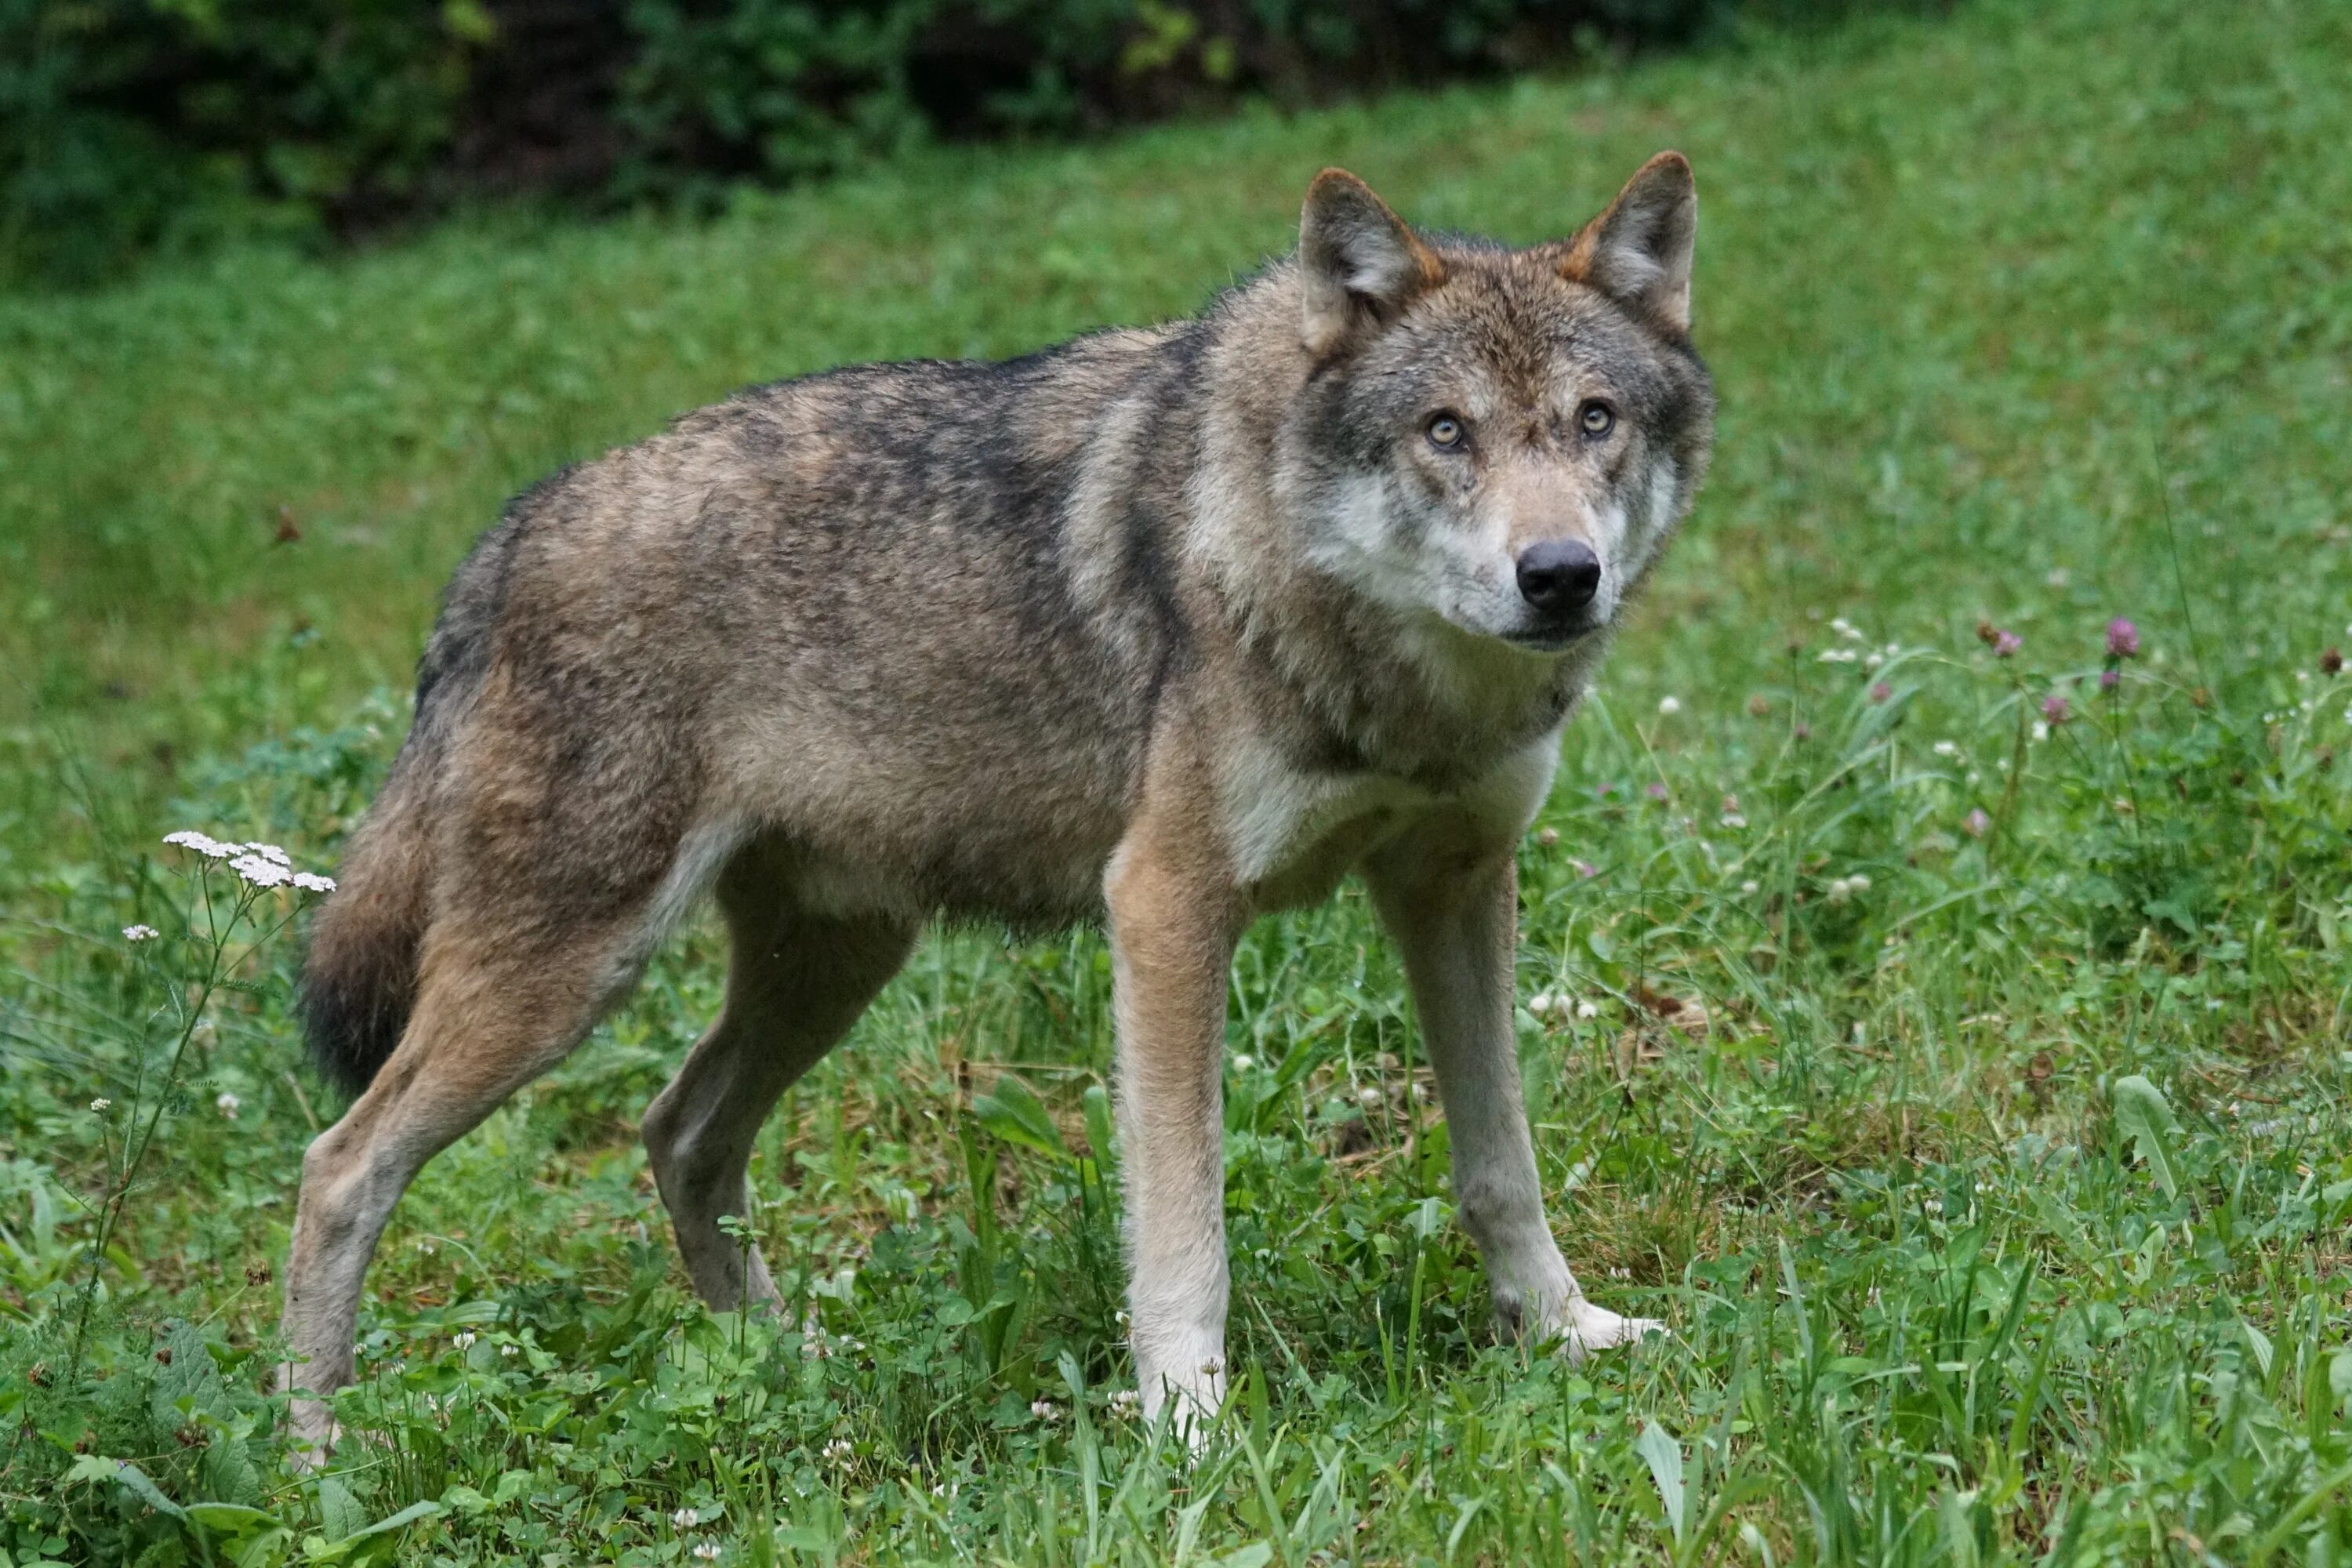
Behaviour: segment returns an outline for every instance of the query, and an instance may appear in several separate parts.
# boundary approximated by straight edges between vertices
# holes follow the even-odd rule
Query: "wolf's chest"
[[[1481,841],[1507,843],[1524,828],[1547,791],[1559,752],[1556,730],[1501,761],[1496,767],[1460,790],[1436,790],[1392,774],[1323,771],[1299,767],[1270,747],[1246,746],[1234,752],[1219,781],[1219,816],[1234,877],[1261,911],[1319,903],[1353,867],[1391,841],[1436,818],[1453,818]]]
[[[1298,907],[1327,899],[1349,869],[1434,805],[1438,797],[1404,781],[1381,775],[1310,773],[1269,767],[1233,778],[1224,793],[1224,828],[1235,876],[1260,911]]]

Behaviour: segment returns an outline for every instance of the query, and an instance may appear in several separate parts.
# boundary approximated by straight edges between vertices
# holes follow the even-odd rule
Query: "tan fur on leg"
[[[719,899],[731,928],[732,957],[723,1012],[646,1113],[642,1135],[684,1259],[701,1296],[714,1310],[732,1310],[747,1301],[773,1302],[778,1294],[756,1247],[748,1249],[719,1229],[720,1216],[747,1214],[746,1166],[759,1129],[781,1093],[835,1045],[905,958],[914,933],[897,921],[817,919],[795,909],[756,855],[747,854],[720,879]]]

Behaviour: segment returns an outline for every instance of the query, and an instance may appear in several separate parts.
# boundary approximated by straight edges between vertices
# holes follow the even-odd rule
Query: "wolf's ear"
[[[1567,243],[1559,268],[1563,278],[1592,286],[1648,315],[1656,323],[1676,333],[1687,333],[1690,324],[1690,286],[1696,219],[1696,198],[1690,163],[1677,151],[1656,154],[1633,176],[1608,207]]]
[[[1353,331],[1364,323],[1390,319],[1416,295],[1444,281],[1444,263],[1360,179],[1342,170],[1328,167],[1317,176],[1307,195],[1302,215],[1299,263],[1304,290],[1302,337],[1307,351],[1318,356],[1338,346]]]

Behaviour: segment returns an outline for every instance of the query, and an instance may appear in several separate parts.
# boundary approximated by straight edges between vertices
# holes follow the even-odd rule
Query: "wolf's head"
[[[1354,175],[1327,169],[1306,197],[1297,264],[1302,342],[1315,366],[1281,440],[1310,561],[1320,570],[1394,611],[1541,655],[1558,653],[1611,623],[1686,510],[1707,458],[1713,407],[1710,382],[1690,342],[1690,281],[1696,210],[1690,164],[1677,153],[1651,159],[1603,212],[1570,238],[1516,251],[1476,240],[1416,234]]]

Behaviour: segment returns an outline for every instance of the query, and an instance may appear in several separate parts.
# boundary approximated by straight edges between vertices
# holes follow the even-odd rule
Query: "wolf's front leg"
[[[1545,1215],[1534,1152],[1523,1105],[1512,1022],[1516,926],[1516,870],[1509,846],[1482,851],[1465,826],[1445,825],[1389,847],[1368,870],[1376,904],[1402,950],[1449,1128],[1456,1199],[1464,1221],[1485,1258],[1497,1318],[1524,1339],[1561,1341],[1571,1356],[1630,1342],[1664,1327],[1654,1321],[1624,1318],[1585,1300],[1555,1241]]]
[[[1148,811],[1112,860],[1105,884],[1112,946],[1132,1345],[1144,1413],[1153,1418],[1172,1398],[1175,1422],[1197,1441],[1221,1403],[1226,1384],[1223,1340],[1229,1287],[1223,1222],[1221,1074],[1228,976],[1241,916],[1219,858],[1156,826]]]

